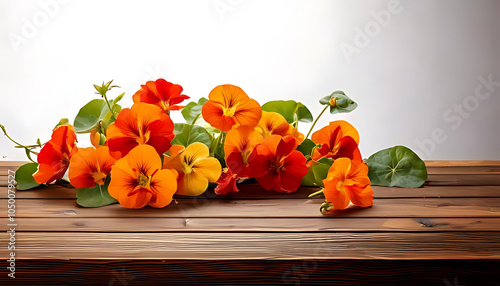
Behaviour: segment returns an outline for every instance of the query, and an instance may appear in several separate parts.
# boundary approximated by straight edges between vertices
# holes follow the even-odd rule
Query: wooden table
[[[1,259],[0,286],[14,282],[30,284],[65,285],[147,285],[162,281],[161,285],[169,285],[199,283],[205,285],[270,285],[274,284],[307,285],[500,285],[500,195],[500,161],[428,161],[429,178],[424,188],[410,189],[374,187],[375,201],[373,208],[359,208],[336,212],[325,218],[318,210],[323,199],[307,199],[307,195],[317,189],[305,187],[290,195],[267,192],[254,185],[241,186],[241,192],[231,197],[217,197],[209,190],[202,197],[177,199],[177,203],[162,209],[145,208],[133,211],[116,205],[94,209],[78,207],[75,201],[75,190],[54,186],[33,190],[16,192],[16,279],[7,278],[8,241],[7,200],[7,170],[18,167],[20,162],[0,162],[0,210],[2,214]]]

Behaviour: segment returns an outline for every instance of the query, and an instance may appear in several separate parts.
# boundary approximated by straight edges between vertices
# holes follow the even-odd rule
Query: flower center
[[[338,182],[336,187],[338,191],[345,191],[345,189],[344,182],[342,181],[340,181]]]
[[[277,161],[272,161],[270,164],[270,169],[274,171],[280,171],[283,166],[283,164],[281,162]]]
[[[137,139],[136,137],[136,142],[139,144],[145,144],[149,141],[150,135],[150,131],[148,130],[144,131],[142,127],[143,126],[139,126],[139,132]]]
[[[150,182],[150,177],[147,176],[143,174],[139,174],[137,181],[138,185],[139,185],[145,188],[149,188]]]
[[[181,171],[186,174],[190,174],[193,170],[194,165],[194,158],[187,156],[185,156],[184,159],[184,161],[181,168],[183,169]]]
[[[227,116],[230,117],[234,116],[236,110],[236,106],[232,106],[234,107],[228,107],[230,108],[224,107],[223,108],[223,116]]]
[[[164,101],[160,101],[161,106],[163,110],[168,110],[169,108],[169,103]]]
[[[246,165],[248,164],[248,159],[250,155],[252,150],[246,149],[241,152],[241,154],[243,163]]]

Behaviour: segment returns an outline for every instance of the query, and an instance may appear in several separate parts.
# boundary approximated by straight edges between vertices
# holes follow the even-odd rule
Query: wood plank
[[[438,167],[427,167],[428,174],[438,175],[449,174],[480,174],[484,175],[491,174],[500,175],[500,166],[448,166],[450,167],[443,166]]]
[[[274,199],[260,200],[215,200],[194,198],[177,200],[178,204],[174,204],[162,209],[157,209],[149,207],[135,210],[125,208],[117,204],[104,207],[97,210],[93,208],[84,208],[77,206],[74,200],[48,200],[26,199],[16,201],[16,218],[29,217],[160,217],[179,217],[183,218],[204,217],[247,217],[251,218],[270,217],[323,217],[319,210],[322,199],[293,200]],[[328,214],[329,216],[342,217],[466,217],[500,217],[500,198],[490,198],[486,199],[474,198],[427,198],[425,199],[376,199],[374,205],[368,208],[361,208],[355,207],[341,211],[334,211]],[[0,202],[0,213],[7,214],[7,201]]]
[[[483,185],[500,186],[500,175],[495,173],[488,173],[486,174],[429,174],[427,181],[425,184],[429,186],[454,186],[458,185],[467,186],[479,186]],[[0,187],[7,187],[7,176],[0,176]]]
[[[440,174],[429,174],[425,185],[430,186],[479,186],[483,185],[494,186],[500,186],[500,175],[494,174]]]
[[[434,285],[454,286],[465,285],[497,286],[498,277],[497,272],[500,265],[500,260],[418,260],[414,261],[376,260],[325,260],[320,259],[299,261],[289,260],[219,260],[215,261],[199,260],[115,260],[108,261],[90,260],[23,260],[15,266],[18,273],[14,284],[31,285],[51,285],[68,285],[70,280],[72,285],[243,285],[384,285],[411,286]],[[0,285],[9,285],[14,281],[6,275],[0,275]]]
[[[381,232],[434,232],[493,231],[500,232],[500,218],[336,218],[332,217],[324,218],[262,218],[256,219],[238,218],[128,218],[78,218],[18,218],[16,232],[128,232],[132,233],[139,232],[297,232],[301,233],[310,232],[366,232],[370,231]],[[9,222],[7,218],[1,218],[0,231],[6,231],[10,229],[6,226]]]
[[[426,160],[425,163],[426,167],[446,167],[467,166],[500,166],[500,160]]]
[[[420,188],[409,189],[393,187],[372,186],[375,198],[438,198],[443,197],[456,198],[479,197],[477,198],[496,197],[500,197],[500,186],[427,186]],[[316,187],[302,187],[294,193],[290,194],[283,194],[275,192],[266,191],[257,184],[244,184],[239,186],[240,192],[223,196],[217,196],[212,189],[208,189],[200,198],[219,199],[306,199],[308,195],[320,189]],[[16,199],[69,199],[74,200],[76,197],[76,189],[53,185],[35,189],[16,192]],[[0,187],[0,198],[8,198],[8,187]]]
[[[482,233],[474,232],[390,233],[321,233],[157,233],[153,235],[149,233],[97,233],[63,232],[52,233],[46,232],[16,232],[16,245],[23,246],[16,249],[16,259],[170,259],[182,260],[191,259],[215,260],[268,259],[292,260],[303,259],[392,259],[407,260],[430,259],[500,259],[500,233],[496,232]],[[8,236],[0,236],[0,245],[8,245]],[[7,252],[1,252],[1,260],[7,259]]]

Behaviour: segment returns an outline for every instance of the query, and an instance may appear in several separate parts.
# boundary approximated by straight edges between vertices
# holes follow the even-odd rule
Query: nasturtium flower
[[[109,194],[113,197],[118,200],[120,204],[127,208],[141,208],[147,205],[158,208],[161,208],[169,205],[176,190],[176,174],[170,170],[165,170],[161,169],[162,164],[161,159],[157,152],[152,146],[146,145],[139,145],[131,150],[126,156],[116,161],[111,170],[111,180],[108,189]]]
[[[32,176],[38,184],[46,183],[50,183],[61,180],[69,167],[70,160],[73,155],[78,149],[76,145],[76,135],[73,126],[69,125],[62,125],[55,128],[50,139],[43,147],[38,155],[37,160],[39,164],[37,172]]]
[[[242,125],[253,127],[257,125],[261,117],[262,110],[258,102],[248,97],[248,95],[239,87],[227,84],[217,86],[210,92],[208,101],[202,106],[202,115],[205,121],[209,123],[212,126],[222,131],[228,131],[235,127]]]
[[[189,196],[196,196],[201,194],[206,191],[209,182],[216,182],[220,177],[222,169],[219,161],[215,158],[209,156],[209,150],[207,146],[199,142],[195,142],[183,149],[175,147],[170,150],[170,156],[165,155],[163,162],[163,169],[169,169],[177,171],[178,175],[177,182],[177,190],[175,194]]]
[[[97,148],[91,147],[80,149],[71,157],[70,162],[68,175],[71,185],[77,188],[89,188],[94,187],[96,183],[100,185],[104,185],[107,176],[110,172],[113,165],[116,161],[109,153],[109,148],[106,146],[98,146]]]
[[[306,159],[302,153],[296,149],[299,142],[296,138],[289,136],[282,137],[278,135],[272,135],[255,147],[248,160],[250,166],[253,170],[253,175],[264,189],[285,193],[294,193],[300,186],[302,177],[306,175],[308,170],[306,163]]]
[[[233,173],[238,174],[239,177],[252,177],[252,170],[248,164],[248,158],[256,145],[262,141],[262,135],[253,128],[248,126],[240,126],[227,132],[224,145],[225,160],[227,165]]]
[[[229,193],[234,193],[239,192],[239,190],[237,186],[237,181],[240,177],[236,174],[235,174],[228,168],[224,168],[220,177],[217,181],[217,186],[214,190],[214,192],[218,195],[225,195]]]
[[[276,135],[285,136],[290,135],[300,140],[301,142],[304,137],[303,134],[299,133],[296,128],[295,128],[290,124],[287,121],[282,115],[276,112],[269,112],[263,111],[262,116],[258,124],[255,128],[265,139],[271,135]]]
[[[162,154],[170,148],[172,140],[174,136],[173,132],[174,126],[173,122],[167,114],[163,113],[161,109],[157,106],[145,103],[136,103],[130,108],[125,108],[120,111],[115,122],[110,125],[107,129],[107,146],[109,146],[110,154],[114,157],[118,159],[124,156],[136,146],[146,144],[153,146],[158,154]]]
[[[358,147],[359,139],[359,135],[356,129],[346,121],[340,120],[331,122],[328,125],[313,133],[311,139],[315,143],[322,146],[314,149],[312,157],[313,160],[318,160],[323,157],[337,159],[335,158],[346,157],[352,159],[361,159]]]
[[[156,105],[160,107],[163,111],[167,112],[171,110],[178,110],[183,108],[185,106],[180,106],[176,105],[189,98],[189,96],[182,94],[183,89],[180,85],[174,84],[165,80],[161,78],[155,81],[147,81],[145,85],[141,85],[141,89],[136,92],[133,96],[134,103],[142,102]]]
[[[368,176],[368,166],[361,160],[352,160],[343,157],[335,160],[328,172],[327,178],[323,180],[324,186],[323,192],[325,196],[325,200],[332,204],[333,208],[342,210],[348,207],[351,201],[355,205],[361,207],[368,207],[373,205],[373,191],[370,185],[370,180]]]

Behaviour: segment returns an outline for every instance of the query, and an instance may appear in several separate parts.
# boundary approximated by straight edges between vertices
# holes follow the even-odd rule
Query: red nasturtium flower
[[[108,189],[110,195],[119,201],[120,204],[127,208],[141,208],[147,205],[158,208],[166,207],[171,201],[177,187],[176,180],[176,174],[169,170],[162,170],[160,157],[154,148],[148,145],[139,145],[133,149],[124,157],[115,162],[111,170],[111,180]]]
[[[173,132],[174,126],[173,122],[167,114],[163,113],[161,109],[157,106],[145,103],[136,103],[130,108],[125,108],[120,111],[115,122],[110,125],[107,129],[107,146],[109,146],[110,153],[114,158],[118,159],[124,156],[131,150],[138,145],[147,144],[153,146],[156,150],[158,154],[162,154],[170,148],[172,140],[174,136]]]
[[[350,202],[357,206],[364,207],[368,207],[373,205],[373,191],[370,185],[370,181],[368,175],[368,167],[362,160],[351,160],[348,158],[337,158],[330,168],[326,179],[323,180],[324,186],[323,192],[325,196],[325,201],[332,203],[334,209],[339,209],[341,210],[347,208]]]
[[[228,193],[235,193],[240,191],[237,187],[237,181],[240,177],[236,174],[235,174],[228,168],[224,168],[220,177],[217,181],[217,186],[214,190],[214,192],[218,195],[225,195]]]
[[[252,177],[252,170],[248,164],[248,158],[256,145],[260,143],[263,139],[259,132],[253,128],[248,126],[240,126],[227,132],[224,145],[225,160],[232,173],[236,174],[240,177]]]
[[[182,94],[183,88],[179,85],[171,83],[161,78],[155,81],[147,81],[145,85],[141,85],[141,89],[136,92],[133,96],[134,103],[142,102],[156,105],[160,107],[163,111],[167,112],[171,110],[178,110],[183,108],[185,106],[180,106],[176,105],[189,98],[189,96]]]
[[[175,145],[169,150],[170,156],[164,156],[163,165],[163,169],[171,169],[177,171],[178,175],[177,180],[177,190],[175,194],[189,196],[196,196],[201,194],[206,191],[209,182],[216,182],[221,174],[221,165],[217,159],[209,156],[209,148],[205,145],[199,142],[196,142],[191,144],[184,149]]]
[[[253,127],[257,125],[261,117],[262,111],[258,102],[248,97],[248,95],[239,87],[227,84],[217,86],[210,92],[208,101],[202,106],[202,115],[205,121],[221,131],[228,131],[235,127],[242,125]]]
[[[272,135],[255,147],[249,158],[249,165],[253,170],[253,174],[261,186],[267,190],[273,190],[284,193],[291,193],[296,191],[300,186],[302,177],[306,175],[308,170],[306,163],[306,159],[302,153],[296,149],[299,142],[296,138],[289,136],[282,137],[278,135]]]
[[[109,153],[109,148],[106,146],[98,146],[97,148],[91,147],[80,149],[74,154],[70,160],[69,171],[68,175],[71,184],[76,188],[89,188],[94,187],[96,183],[100,185],[104,185],[107,176],[111,170],[111,168],[116,161]]]
[[[61,180],[68,168],[72,156],[78,149],[76,145],[76,135],[73,126],[69,125],[63,125],[55,128],[50,139],[44,146],[38,155],[37,160],[39,164],[37,172],[32,176],[38,184],[46,183],[50,183]]]
[[[318,160],[322,157],[335,158],[346,157],[351,159],[360,160],[361,158],[358,147],[359,141],[359,135],[356,129],[346,121],[340,120],[331,122],[328,125],[313,133],[311,140],[315,143],[322,146],[314,149],[312,157],[313,160]]]

